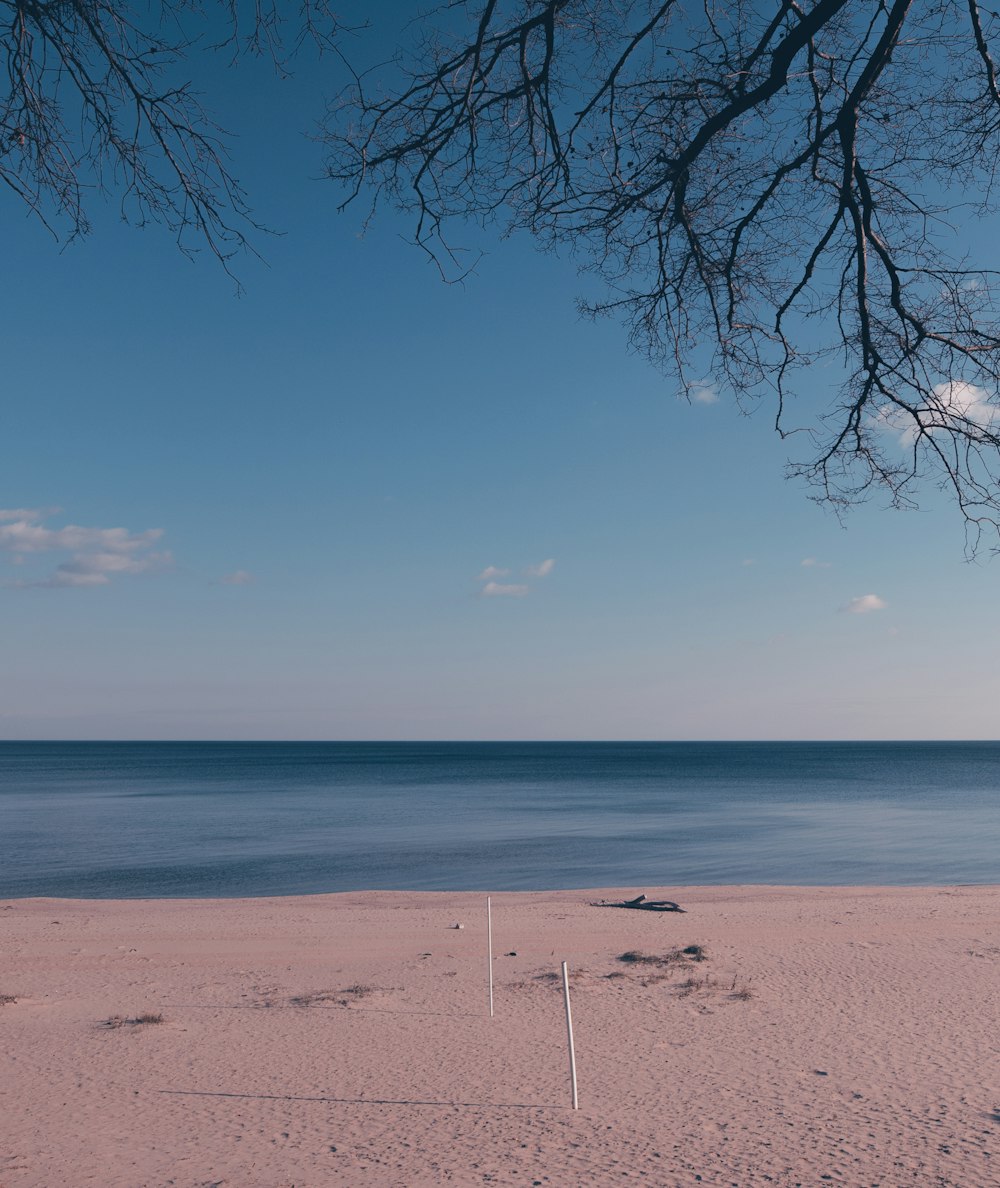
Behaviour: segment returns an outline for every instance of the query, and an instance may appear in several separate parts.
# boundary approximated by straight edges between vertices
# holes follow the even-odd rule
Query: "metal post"
[[[567,963],[563,961],[562,966],[562,976],[568,1041],[572,1094],[572,1107],[575,1111],[578,1107],[577,1079],[572,1021]]]
[[[492,957],[492,928],[491,905],[491,898],[487,897],[488,948],[489,1003],[490,1017],[494,1017],[494,999],[493,980]]]

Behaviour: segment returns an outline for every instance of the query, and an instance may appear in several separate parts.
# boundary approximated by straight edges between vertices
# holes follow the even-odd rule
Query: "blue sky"
[[[872,502],[841,525],[782,475],[788,449],[771,432],[772,408],[747,419],[725,403],[687,404],[674,385],[627,351],[620,327],[578,319],[574,264],[534,252],[527,241],[485,242],[488,251],[465,286],[446,286],[404,238],[406,227],[387,212],[360,238],[361,209],[336,214],[337,192],[322,180],[320,150],[301,134],[336,85],[332,61],[278,87],[261,69],[221,73],[223,118],[240,131],[233,159],[262,219],[285,234],[259,241],[267,263],[237,262],[245,296],[210,259],[185,260],[164,230],[127,228],[96,204],[92,236],[62,249],[4,196],[6,284],[2,294],[5,393],[0,452],[0,594],[4,615],[0,738],[997,738],[1000,654],[994,622],[1000,561],[965,562],[960,517],[930,489],[920,513],[894,513]]]

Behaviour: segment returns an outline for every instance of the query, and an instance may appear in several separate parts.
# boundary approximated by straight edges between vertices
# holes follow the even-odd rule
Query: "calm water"
[[[269,895],[356,889],[511,889],[753,882],[818,884],[1000,882],[1000,743],[433,744],[0,743],[0,896],[152,897]]]

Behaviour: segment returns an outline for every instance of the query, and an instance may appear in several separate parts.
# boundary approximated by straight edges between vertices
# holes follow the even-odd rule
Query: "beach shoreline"
[[[381,1188],[429,1185],[802,1184],[977,1186],[1000,1182],[990,1158],[1000,1124],[1000,1050],[993,1030],[1000,1006],[1000,886],[808,887],[746,885],[505,892],[493,895],[495,1018],[489,1017],[485,893],[368,891],[254,899],[0,900],[0,981],[5,1131],[0,1148],[1,1188],[215,1186],[262,1188],[371,1184]],[[564,959],[570,971],[581,1109],[572,1111],[559,968]],[[592,903],[640,894],[679,902],[684,914],[601,909]]]

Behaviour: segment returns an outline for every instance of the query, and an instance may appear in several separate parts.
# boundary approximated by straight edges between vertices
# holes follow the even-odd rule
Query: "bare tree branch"
[[[305,0],[296,19],[283,17],[275,0],[199,2],[174,7],[162,1],[145,7],[112,0],[0,0],[0,41],[6,56],[6,94],[0,97],[0,181],[55,233],[66,226],[72,237],[89,231],[86,197],[94,190],[118,194],[123,217],[135,222],[160,221],[172,231],[185,252],[204,246],[224,263],[248,245],[247,232],[257,227],[244,193],[228,165],[224,135],[179,72],[187,52],[196,47],[205,20],[216,11],[229,32],[223,44],[233,53],[266,54],[279,69],[307,38],[321,49],[332,48],[336,22],[326,0]],[[293,39],[287,51],[282,36],[287,32]]]
[[[817,415],[801,413],[815,452],[792,468],[815,485],[817,497],[841,508],[883,491],[894,505],[911,505],[922,477],[950,490],[969,528],[970,548],[1000,533],[1000,334],[994,310],[996,277],[948,222],[991,215],[1000,139],[1000,95],[993,53],[1000,17],[974,0],[779,0],[712,5],[676,0],[489,0],[487,4],[453,3],[421,22],[418,52],[383,71],[357,78],[328,120],[328,175],[346,187],[345,206],[364,192],[414,215],[415,238],[447,270],[446,225],[469,218],[532,231],[545,247],[569,246],[607,285],[607,295],[585,309],[624,318],[634,345],[690,386],[708,370],[743,403],[767,396],[777,400],[777,430],[788,434],[793,412],[808,404],[817,364],[832,366],[846,377],[835,405]]]

